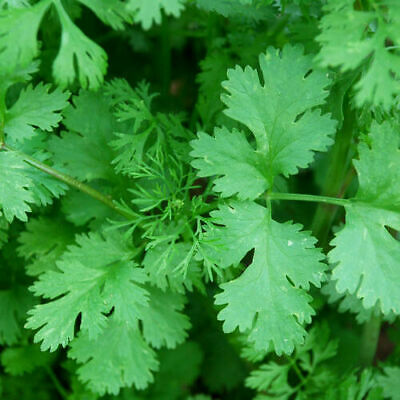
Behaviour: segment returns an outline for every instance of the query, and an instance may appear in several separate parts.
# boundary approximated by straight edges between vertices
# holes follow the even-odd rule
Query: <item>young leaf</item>
[[[319,287],[324,275],[325,266],[321,261],[323,257],[322,253],[314,247],[316,240],[306,232],[300,232],[301,225],[289,223],[277,223],[270,218],[269,210],[253,202],[232,202],[230,206],[222,206],[220,210],[211,213],[216,223],[226,226],[220,230],[220,240],[223,245],[222,263],[226,265],[237,264],[250,250],[255,249],[252,264],[237,279],[221,285],[223,292],[216,296],[216,304],[227,306],[219,313],[218,318],[224,321],[224,332],[232,332],[237,326],[241,332],[250,331],[249,338],[256,348],[268,350],[271,344],[277,354],[291,353],[295,345],[302,342],[306,333],[302,325],[311,322],[311,316],[316,314],[310,305],[311,298],[307,293],[311,283]]]
[[[386,227],[400,230],[400,152],[399,148],[400,138],[399,131],[388,122],[381,125],[374,123],[371,129],[371,133],[364,143],[359,144],[360,159],[354,162],[359,178],[359,188],[355,198],[355,202],[346,207],[346,223],[343,229],[337,233],[331,244],[335,246],[328,256],[332,264],[337,264],[332,273],[332,279],[337,280],[336,287],[339,293],[347,291],[363,300],[363,304],[366,309],[373,307],[378,303],[381,310],[384,314],[395,313],[400,314],[400,291],[397,283],[400,279],[400,244],[390,233]]]

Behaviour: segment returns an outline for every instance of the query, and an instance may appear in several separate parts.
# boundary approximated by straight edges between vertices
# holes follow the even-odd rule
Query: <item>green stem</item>
[[[4,144],[5,138],[4,129],[5,125],[5,121],[6,107],[5,98],[6,92],[4,89],[0,88],[0,145]]]
[[[348,100],[346,100],[343,107],[345,113],[342,127],[337,133],[334,145],[330,153],[329,164],[321,194],[330,197],[337,197],[343,194],[347,189],[344,185],[350,183],[344,181],[349,170],[351,161],[350,153],[354,127],[354,117],[353,112],[348,105]],[[328,243],[329,233],[337,212],[337,207],[327,207],[323,204],[319,204],[314,215],[311,228],[313,233],[319,240],[321,247],[326,248]]]
[[[62,385],[58,379],[56,375],[50,367],[45,367],[46,371],[54,385],[57,391],[63,399],[68,399],[69,396],[67,391],[66,390]]]
[[[353,203],[353,201],[349,199],[344,199],[325,196],[313,195],[306,194],[288,193],[268,193],[266,197],[272,200],[287,200],[294,201],[315,202],[329,204],[341,206],[351,206]]]
[[[1,146],[1,150],[14,151],[21,155],[26,163],[39,170],[49,175],[86,194],[99,201],[121,215],[128,219],[132,219],[134,217],[134,213],[121,208],[115,203],[113,199],[103,194],[89,186],[83,183],[68,175],[58,171],[47,165],[39,161],[24,153],[15,150],[9,147],[3,143]]]
[[[365,323],[363,327],[363,331],[361,339],[361,343],[360,352],[359,362],[362,367],[370,367],[373,363],[377,348],[381,327],[381,316],[373,314],[370,320]]]

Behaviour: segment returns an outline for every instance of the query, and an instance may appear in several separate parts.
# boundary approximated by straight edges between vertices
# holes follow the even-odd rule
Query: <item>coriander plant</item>
[[[0,0],[0,398],[14,400],[149,400],[274,399],[359,400],[400,399],[400,139],[400,3],[396,0]]]

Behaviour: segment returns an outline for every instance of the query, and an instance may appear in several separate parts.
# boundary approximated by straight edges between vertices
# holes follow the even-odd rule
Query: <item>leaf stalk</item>
[[[374,315],[370,319],[370,320],[365,323],[363,327],[363,331],[361,339],[360,353],[359,360],[360,365],[365,368],[371,366],[374,360],[378,344],[381,328],[381,315]]]
[[[314,195],[307,194],[289,193],[278,193],[270,192],[272,193],[267,193],[266,198],[272,200],[284,200],[295,201],[314,202],[330,204],[335,205],[348,207],[352,205],[353,201],[349,199],[345,199],[326,196]]]
[[[132,219],[136,216],[134,213],[120,207],[118,205],[112,198],[101,193],[93,188],[74,178],[51,167],[41,162],[26,154],[13,149],[8,146],[3,142],[1,145],[1,150],[17,152],[27,164],[53,177],[56,179],[65,183],[69,186],[74,188],[86,194],[99,201],[121,215],[128,219]]]

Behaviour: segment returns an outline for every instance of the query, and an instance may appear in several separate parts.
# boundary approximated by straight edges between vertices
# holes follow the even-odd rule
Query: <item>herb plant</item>
[[[0,0],[0,329],[0,399],[129,400],[290,399],[355,400],[400,399],[399,329],[400,299],[400,79],[400,3],[391,0]]]

